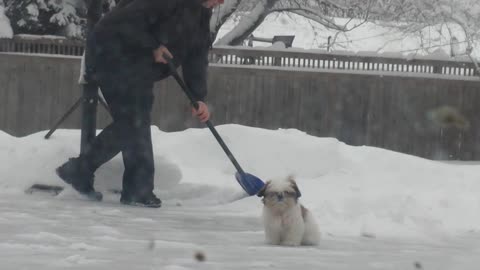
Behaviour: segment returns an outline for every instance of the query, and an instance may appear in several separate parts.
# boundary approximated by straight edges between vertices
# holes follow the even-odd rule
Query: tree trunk
[[[260,0],[257,4],[247,16],[243,16],[240,21],[234,29],[220,39],[215,45],[241,45],[244,40],[262,23],[273,7],[279,0]]]
[[[210,23],[210,31],[212,35],[212,41],[216,39],[218,32],[221,27],[228,19],[231,15],[237,11],[239,5],[242,0],[231,0],[226,2],[218,8],[215,9]]]

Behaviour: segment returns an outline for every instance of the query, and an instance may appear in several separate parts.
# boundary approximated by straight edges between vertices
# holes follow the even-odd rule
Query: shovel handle
[[[187,86],[185,82],[183,81],[178,73],[176,68],[172,61],[172,59],[166,55],[165,54],[165,58],[172,74],[172,75],[176,80],[191,102],[192,106],[196,109],[200,108],[198,102],[192,92]]]
[[[196,109],[199,109],[199,104],[192,92],[185,83],[180,76],[177,71],[177,70],[170,57],[165,56],[172,75],[178,83],[191,102],[192,106]],[[210,120],[207,120],[205,123],[212,133],[228,157],[238,172],[243,176],[245,173],[223,140],[219,134]]]
[[[212,133],[216,139],[218,143],[219,143],[226,154],[236,169],[242,176],[246,174],[245,173],[225,143],[218,133],[210,120],[207,120],[205,123]]]

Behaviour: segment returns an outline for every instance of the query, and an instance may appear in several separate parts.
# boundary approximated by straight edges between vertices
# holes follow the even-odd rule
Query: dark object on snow
[[[420,262],[416,262],[414,263],[415,269],[423,269],[422,264]]]
[[[204,253],[200,251],[199,251],[195,253],[195,259],[200,262],[204,262],[206,259],[206,257]]]
[[[265,183],[257,177],[253,175],[244,172],[244,171],[241,167],[216,130],[214,126],[210,120],[207,120],[205,123],[212,133],[226,154],[237,170],[237,172],[235,176],[238,182],[241,186],[250,196],[255,195],[261,190]],[[173,77],[174,77],[191,102],[193,107],[198,110],[199,106],[197,100],[192,92],[189,88],[184,82],[180,76],[177,72],[172,60],[167,57],[168,64]]]
[[[38,192],[42,193],[46,193],[52,196],[56,196],[63,192],[64,188],[65,187],[55,185],[39,184],[34,184],[24,192],[28,194],[33,194]],[[97,201],[101,201],[103,197],[101,192],[92,192],[91,193],[83,194],[81,195],[83,196],[90,200]]]
[[[32,194],[37,191],[45,192],[50,193],[55,196],[57,195],[64,190],[64,188],[60,186],[51,185],[41,184],[34,184],[24,192],[28,193],[26,194]]]
[[[148,246],[148,250],[154,250],[156,245],[155,242],[154,238],[153,240],[152,238],[149,242]]]
[[[376,238],[375,234],[367,232],[363,232],[361,235],[362,237],[369,238]]]
[[[32,186],[25,190],[25,193],[29,194],[38,193],[36,192],[46,193],[52,196],[56,196],[58,195],[66,189],[62,186],[45,184],[33,184]],[[119,190],[112,189],[107,192],[117,195],[121,193],[121,191]],[[99,200],[95,197],[90,197],[86,197],[93,200]]]

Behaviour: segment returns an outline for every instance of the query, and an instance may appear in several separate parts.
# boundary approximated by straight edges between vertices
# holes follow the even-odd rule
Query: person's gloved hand
[[[155,60],[156,63],[161,63],[166,64],[168,63],[165,57],[165,55],[172,59],[173,57],[168,48],[162,45],[161,46],[153,51],[153,56]]]
[[[206,122],[210,118],[210,114],[208,106],[203,102],[201,101],[197,101],[198,104],[199,106],[197,111],[193,106],[192,109],[192,115],[197,117],[202,123]]]

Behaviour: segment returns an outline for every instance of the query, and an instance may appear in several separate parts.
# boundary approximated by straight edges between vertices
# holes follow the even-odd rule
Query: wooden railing
[[[19,36],[15,36],[11,39],[5,38],[0,38],[0,52],[30,53],[39,54],[52,54],[65,55],[82,56],[84,49],[84,40],[76,40],[57,37],[39,36],[21,35]]]
[[[376,71],[385,72],[435,74],[476,77],[479,73],[474,64],[467,58],[460,58],[452,59],[447,56],[441,57],[425,57],[419,56],[406,58],[399,55],[391,56],[372,53],[360,53],[313,51],[304,51],[292,49],[269,49],[242,47],[213,47],[209,56],[210,63],[233,65],[246,65],[267,66],[293,68],[347,70]],[[83,54],[84,46],[84,41],[61,38],[52,38],[29,36],[22,35],[9,39],[0,39],[0,52],[10,52],[25,53],[70,55],[79,56]]]
[[[467,76],[475,76],[479,74],[474,64],[468,59],[452,60],[448,57],[442,57],[430,58],[421,56],[406,58],[399,56],[387,56],[379,54],[363,53],[346,53],[319,51],[312,52],[288,49],[282,50],[222,47],[216,47],[212,49],[209,60],[212,63],[235,65],[246,65],[271,66],[294,68],[328,69],[347,70],[377,71],[392,72],[407,72]]]

